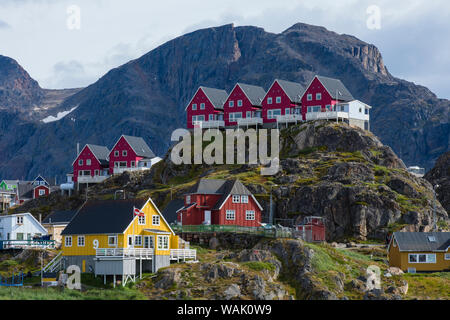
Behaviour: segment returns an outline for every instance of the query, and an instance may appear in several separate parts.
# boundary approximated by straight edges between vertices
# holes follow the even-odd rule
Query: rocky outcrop
[[[441,155],[432,169],[425,174],[424,178],[430,182],[433,186],[437,186],[436,189],[437,197],[439,201],[446,210],[450,213],[450,151]]]

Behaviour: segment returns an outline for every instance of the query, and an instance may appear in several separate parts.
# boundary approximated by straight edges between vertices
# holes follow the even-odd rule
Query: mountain
[[[440,156],[436,162],[435,166],[429,171],[425,174],[424,178],[430,182],[434,186],[436,190],[437,198],[447,212],[450,212],[450,152],[446,152],[446,153]]]
[[[200,85],[231,90],[237,81],[263,86],[266,90],[275,78],[296,81],[306,85],[315,74],[340,78],[356,98],[373,106],[371,117],[371,129],[404,160],[407,165],[419,165],[430,168],[439,155],[449,150],[450,127],[448,120],[449,101],[438,98],[426,88],[394,77],[388,71],[377,48],[352,36],[334,33],[324,28],[299,23],[279,34],[269,33],[260,28],[250,26],[240,27],[228,25],[200,30],[179,37],[164,44],[141,57],[110,71],[95,83],[67,98],[57,107],[58,111],[74,110],[63,119],[45,124],[35,122],[27,128],[21,127],[6,141],[0,137],[0,146],[7,144],[10,149],[7,156],[0,157],[0,176],[12,178],[19,176],[32,176],[38,173],[61,176],[70,171],[70,166],[76,154],[76,142],[110,145],[122,134],[143,136],[157,154],[162,155],[169,148],[171,132],[176,128],[185,127],[185,106]]]

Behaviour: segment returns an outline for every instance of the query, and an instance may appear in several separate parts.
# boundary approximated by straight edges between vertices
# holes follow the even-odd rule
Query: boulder
[[[388,272],[393,275],[402,275],[403,273],[403,272],[400,268],[394,267],[390,267],[387,269],[387,273]]]
[[[240,287],[236,284],[231,284],[224,292],[224,299],[226,300],[230,300],[234,298],[238,298],[241,296],[241,292]]]
[[[168,268],[161,271],[160,272],[160,276],[159,280],[155,283],[154,287],[161,289],[166,290],[173,287],[173,286],[177,286],[181,279],[181,269],[179,268]]]

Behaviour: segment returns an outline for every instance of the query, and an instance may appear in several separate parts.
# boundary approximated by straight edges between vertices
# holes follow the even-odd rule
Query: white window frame
[[[254,221],[256,218],[256,214],[254,210],[246,210],[246,220],[250,221]]]
[[[114,150],[114,155],[115,157],[119,157],[120,154],[118,150],[116,150],[115,152]]]
[[[272,110],[268,110],[267,117],[269,119],[275,119],[277,115],[281,115],[281,109],[270,109]]]
[[[285,115],[290,115],[291,113],[290,114],[291,110],[290,108],[286,108],[285,111]]]
[[[214,121],[215,119],[214,118],[214,114],[209,114],[208,119],[210,121]]]
[[[188,195],[186,197],[186,204],[190,204],[191,202],[191,197],[192,196]]]
[[[113,247],[117,247],[117,236],[108,236],[108,246]],[[112,244],[111,245],[110,239],[114,238],[112,239],[114,239],[114,243]]]
[[[413,264],[421,264],[425,263],[427,264],[436,263],[436,255],[437,254],[416,253],[410,254],[412,253],[408,254],[408,263]],[[426,256],[425,261],[419,261],[419,256],[422,256],[420,255],[424,255]],[[416,256],[416,262],[413,262],[409,259],[411,259],[411,256]],[[434,257],[434,259],[429,259],[430,256]]]
[[[159,226],[160,224],[160,220],[161,220],[159,215],[152,215],[152,225]],[[156,221],[157,219],[157,223],[155,223]]]
[[[157,244],[158,250],[162,250],[166,251],[170,249],[169,246],[169,236],[167,235],[158,235],[157,238]]]
[[[445,253],[444,256],[444,260],[450,260],[450,253]]]
[[[248,196],[246,195],[242,195],[240,200],[242,204],[243,203],[248,203]]]
[[[127,156],[127,150],[122,150],[122,156],[125,157]]]
[[[235,220],[235,214],[236,216],[235,210],[226,210],[226,220]]]
[[[45,190],[41,189],[39,189],[39,196],[41,196],[45,195]]]
[[[91,163],[91,159],[87,159],[86,161],[86,165],[89,166],[90,166],[92,162]]]
[[[197,110],[197,105],[198,104],[194,103],[192,105],[192,110]]]
[[[83,165],[83,159],[79,159],[78,161],[78,165],[81,166]]]
[[[240,203],[240,195],[232,195],[232,203]]]
[[[277,96],[276,99],[276,104],[280,104],[281,102],[281,96]]]
[[[273,100],[272,97],[268,97],[267,100],[267,104],[273,104]]]
[[[138,216],[138,225],[146,225],[146,217],[145,215],[143,216]]]
[[[72,247],[72,236],[65,236],[65,247]]]
[[[200,110],[205,110],[205,103],[200,103]]]
[[[135,246],[142,246],[142,236],[140,235],[136,235],[135,238]]]
[[[320,93],[316,93],[316,100],[322,100],[322,94]]]
[[[77,246],[80,247],[85,247],[85,236],[77,236]]]
[[[307,101],[312,101],[312,99],[313,95],[311,94],[307,94]]]
[[[246,111],[246,118],[252,118],[252,111]]]
[[[16,219],[16,224],[18,224],[22,225],[24,220],[23,218],[25,217],[22,216],[17,216]]]
[[[242,112],[233,112],[235,113],[230,113],[229,116],[229,121],[232,122],[237,122],[237,119],[242,119]],[[235,116],[238,115],[238,117]]]
[[[229,105],[230,109],[232,107],[234,107],[234,101],[232,100],[229,101]]]
[[[242,107],[243,105],[243,101],[242,100],[238,100],[237,103],[237,107]]]

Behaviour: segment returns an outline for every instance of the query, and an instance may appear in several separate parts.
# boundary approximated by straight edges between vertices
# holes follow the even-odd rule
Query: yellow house
[[[75,216],[61,234],[63,238],[62,249],[62,256],[65,267],[76,264],[82,272],[91,272],[97,275],[104,275],[106,280],[106,275],[122,276],[125,282],[129,277],[133,278],[137,273],[148,272],[155,272],[160,268],[170,265],[170,261],[188,258],[196,259],[196,250],[185,249],[185,242],[175,234],[153,201],[150,199],[98,200],[90,200],[84,203]],[[134,215],[135,209],[139,209],[143,216]]]
[[[61,232],[65,229],[76,213],[76,210],[70,210],[66,211],[56,211],[47,216],[42,222],[42,226],[44,227],[55,242],[58,247],[62,244],[62,239]]]
[[[406,272],[411,272],[422,271],[427,272],[450,271],[450,232],[394,232],[388,247],[389,266],[393,267],[397,267]]]

